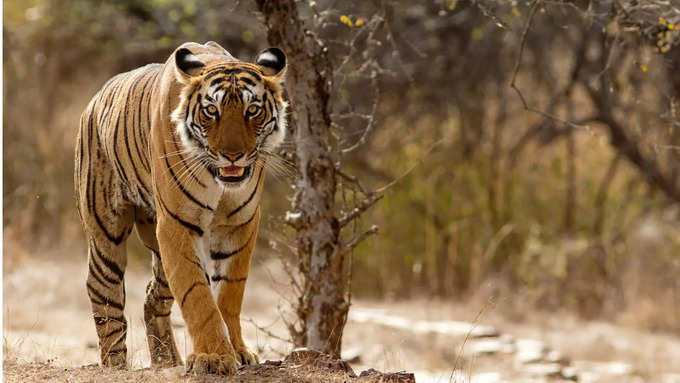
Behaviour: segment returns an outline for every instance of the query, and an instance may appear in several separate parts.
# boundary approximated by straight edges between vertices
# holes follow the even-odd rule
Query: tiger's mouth
[[[252,169],[252,164],[244,167],[236,166],[230,166],[224,167],[214,168],[214,172],[216,179],[224,183],[229,184],[236,184],[240,183],[249,177]]]

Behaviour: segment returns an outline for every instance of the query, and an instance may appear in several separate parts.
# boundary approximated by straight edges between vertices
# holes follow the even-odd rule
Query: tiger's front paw
[[[244,346],[235,349],[236,359],[243,365],[250,365],[259,364],[259,359],[257,354],[253,353]]]
[[[205,353],[193,353],[187,359],[186,369],[187,373],[210,374],[230,375],[235,373],[237,369],[237,363],[233,355],[225,354],[221,355],[214,353],[209,354]]]

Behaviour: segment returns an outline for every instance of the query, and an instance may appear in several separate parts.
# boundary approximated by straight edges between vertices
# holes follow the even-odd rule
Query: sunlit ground
[[[670,334],[657,334],[600,322],[587,322],[563,313],[530,313],[516,321],[503,311],[501,304],[476,297],[462,303],[422,299],[397,302],[374,302],[355,299],[345,333],[343,346],[345,358],[351,361],[356,373],[370,367],[385,371],[415,371],[418,382],[473,381],[477,382],[518,381],[532,377],[555,379],[576,376],[582,381],[638,381],[652,379],[671,382],[680,380],[680,337]],[[86,264],[72,261],[49,261],[42,257],[11,262],[4,275],[4,359],[20,362],[47,362],[59,366],[77,366],[98,362],[97,340],[85,290]],[[290,345],[269,335],[286,337],[285,325],[278,312],[286,310],[286,277],[275,259],[262,263],[256,259],[247,287],[243,313],[245,338],[248,344],[257,349],[262,359],[279,359],[291,350]],[[143,295],[149,276],[143,265],[132,263],[126,273],[129,364],[135,369],[149,366],[149,360],[142,319]],[[172,316],[177,343],[182,356],[186,356],[190,343],[178,309],[174,307]],[[261,329],[257,329],[249,320],[255,321]]]

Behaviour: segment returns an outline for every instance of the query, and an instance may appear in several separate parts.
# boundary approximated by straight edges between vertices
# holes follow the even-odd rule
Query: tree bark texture
[[[292,133],[296,144],[295,161],[297,169],[295,184],[295,194],[292,209],[295,217],[296,241],[299,266],[303,279],[303,292],[298,302],[297,313],[303,330],[292,336],[296,346],[304,346],[336,356],[340,355],[342,334],[349,307],[347,296],[347,277],[344,272],[343,257],[339,240],[340,227],[334,211],[334,203],[336,188],[336,175],[330,141],[331,118],[329,105],[330,91],[333,68],[327,57],[327,49],[307,33],[294,0],[254,0],[258,8],[263,15],[269,43],[282,49],[288,57],[286,86],[292,109]]]

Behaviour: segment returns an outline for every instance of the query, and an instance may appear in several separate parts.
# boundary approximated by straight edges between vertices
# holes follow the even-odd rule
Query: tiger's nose
[[[235,162],[237,161],[244,156],[244,152],[222,152],[221,154],[233,162]]]

